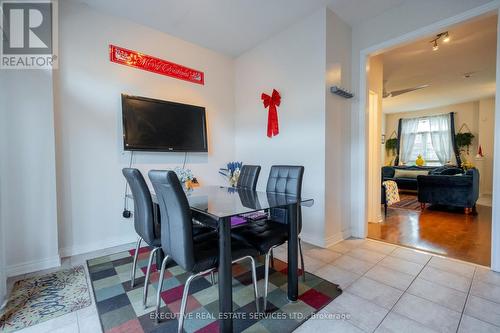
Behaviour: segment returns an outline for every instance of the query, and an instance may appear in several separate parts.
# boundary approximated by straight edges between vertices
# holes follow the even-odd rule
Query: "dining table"
[[[296,302],[298,297],[298,222],[301,217],[301,206],[309,207],[314,204],[314,200],[281,193],[261,191],[244,188],[240,188],[220,186],[204,186],[192,189],[185,189],[190,208],[194,214],[206,217],[200,220],[217,230],[219,237],[218,285],[219,297],[219,332],[233,332],[232,272],[231,239],[232,217],[275,208],[281,208],[286,210],[286,216],[288,227],[288,251],[287,255],[288,265],[287,277],[288,277],[287,291],[289,302]],[[152,192],[152,198],[155,208],[156,221],[160,221],[156,195]]]

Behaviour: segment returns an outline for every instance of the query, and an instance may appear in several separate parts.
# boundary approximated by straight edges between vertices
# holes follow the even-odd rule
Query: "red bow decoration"
[[[265,108],[269,107],[268,118],[267,136],[270,137],[275,136],[279,134],[279,129],[278,120],[277,107],[280,106],[281,97],[278,91],[277,92],[274,88],[271,96],[264,93],[261,94],[261,98],[263,101]]]

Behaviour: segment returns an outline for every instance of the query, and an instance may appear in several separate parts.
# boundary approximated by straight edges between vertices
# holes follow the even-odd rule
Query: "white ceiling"
[[[430,87],[398,96],[383,99],[383,113],[389,113],[411,111],[436,107],[475,100],[495,94],[496,44],[496,37],[497,15],[489,15],[448,29],[451,39],[449,43],[439,42],[439,51],[433,51],[432,46],[429,42],[433,36],[391,50],[382,54],[387,91],[398,90],[430,83]],[[462,76],[469,71],[473,73],[471,78],[466,79]]]
[[[344,20],[352,25],[369,17],[373,17],[394,6],[399,5],[407,0],[255,0],[145,0],[141,1],[133,0],[73,0],[84,3],[97,10],[120,17],[126,18],[138,23],[233,57],[241,54],[302,18],[326,5]]]

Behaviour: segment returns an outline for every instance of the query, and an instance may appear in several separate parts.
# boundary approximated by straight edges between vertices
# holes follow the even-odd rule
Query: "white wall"
[[[6,300],[7,288],[6,283],[7,277],[7,273],[5,263],[5,245],[3,227],[3,222],[4,221],[0,220],[0,309],[4,306],[5,298]],[[0,211],[2,209],[1,205],[0,207]],[[0,120],[4,120],[1,117]],[[2,195],[0,192],[0,196]]]
[[[325,11],[321,10],[311,15],[245,53],[236,59],[235,99],[236,103],[236,112],[235,129],[236,159],[248,164],[255,164],[263,166],[257,188],[265,189],[270,167],[276,164],[303,165],[305,169],[303,184],[303,196],[315,199],[314,207],[303,209],[303,238],[322,245],[324,228],[325,204],[325,180],[325,56],[326,48]],[[264,92],[269,94],[274,87],[281,93],[281,105],[278,110],[280,134],[272,138],[266,137],[267,119],[267,112],[262,103],[260,96]]]
[[[120,170],[128,164],[129,154],[122,151],[121,105],[120,94],[124,93],[199,105],[206,107],[209,138],[209,154],[189,154],[187,167],[191,168],[202,184],[218,184],[224,182],[218,175],[218,169],[234,158],[234,60],[208,50],[132,22],[96,12],[82,5],[64,2],[60,4],[60,69],[56,79],[56,128],[59,216],[59,236],[62,255],[70,255],[133,241],[135,237],[132,219],[121,218],[125,182]],[[109,62],[108,47],[110,43],[172,61],[205,72],[206,82],[203,86]],[[136,153],[134,166],[140,168],[146,176],[148,169],[173,167],[183,164],[184,153]]]
[[[55,159],[52,74],[50,71],[34,70],[5,70],[1,72],[2,84],[0,91],[4,94],[1,98],[3,111],[2,148],[0,188],[0,214],[3,225],[5,263],[8,275],[15,275],[59,265],[57,229]]]
[[[463,13],[468,10],[494,1],[486,0],[444,0],[434,1],[426,0],[424,1],[408,1],[396,6],[381,14],[361,22],[353,27],[352,54],[352,61],[353,87],[360,96],[364,96],[359,92],[360,86],[360,70],[365,70],[365,66],[361,64],[360,57],[361,51],[423,28],[428,25]],[[360,99],[355,99],[352,105],[352,116],[351,145],[352,149],[351,160],[351,171],[353,175],[360,175],[360,177],[351,177],[351,216],[353,236],[366,237],[366,227],[360,227],[366,224],[366,212],[359,207],[365,207],[365,197],[359,194],[364,192],[365,178],[363,174],[366,165],[364,137],[365,129],[365,115],[359,113]]]
[[[481,145],[483,153],[483,172],[481,175],[481,194],[491,195],[493,191],[492,184],[493,186],[493,170],[494,148],[495,113],[495,97],[482,99],[479,102],[478,133],[477,142]]]
[[[303,224],[302,239],[323,246],[342,239],[344,230],[349,230],[347,214],[343,207],[348,197],[347,179],[349,155],[349,104],[344,100],[330,96],[329,88],[331,84],[341,84],[350,90],[350,27],[328,10],[322,9],[305,18],[237,58],[235,87],[236,113],[235,131],[236,139],[236,159],[251,164],[258,164],[262,166],[258,187],[264,190],[270,168],[274,164],[304,165],[305,169],[303,184],[303,196],[315,199],[314,207],[303,209]],[[270,93],[274,87],[282,96],[281,105],[278,110],[280,129],[280,134],[272,138],[266,137],[267,113],[260,98],[262,92]]]
[[[5,258],[4,254],[5,248],[4,244],[2,226],[2,222],[0,222],[0,310],[5,304],[6,297],[7,291],[6,281],[7,279],[7,274],[5,264]]]
[[[2,215],[3,207],[5,203],[3,199],[5,195],[2,184],[5,180],[6,174],[4,169],[5,165],[0,161],[0,309],[3,307],[6,296],[6,280],[7,278],[5,262],[5,246],[3,226],[5,216]],[[5,134],[7,126],[6,125],[6,97],[3,92],[5,88],[6,82],[1,74],[0,77],[0,152],[3,156],[7,149],[7,144]]]
[[[324,245],[330,245],[340,240],[350,236],[349,211],[344,208],[349,206],[349,180],[350,170],[349,166],[350,146],[350,107],[351,101],[330,93],[330,87],[336,85],[352,91],[351,80],[351,28],[330,10],[326,10],[326,69],[325,92],[326,96],[325,125],[325,158],[326,162],[325,171],[325,220]]]

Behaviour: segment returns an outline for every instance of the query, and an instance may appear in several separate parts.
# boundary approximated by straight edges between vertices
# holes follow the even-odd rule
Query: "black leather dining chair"
[[[155,221],[154,208],[150,191],[141,172],[137,169],[133,168],[123,168],[122,172],[126,179],[130,187],[134,202],[134,228],[139,237],[136,244],[131,274],[131,287],[133,288],[135,284],[135,279],[137,262],[140,246],[143,241],[149,246],[153,248],[150,253],[145,277],[143,295],[143,306],[146,307],[149,279],[151,271],[151,267],[155,256],[161,248],[160,221]],[[196,224],[193,228],[193,234],[198,235],[213,232],[213,229]],[[212,282],[215,280],[212,276]]]
[[[252,165],[243,165],[240,171],[240,174],[237,183],[237,187],[240,188],[245,188],[253,190],[255,190],[260,172],[261,168],[260,166]]]
[[[261,254],[265,254],[265,283],[264,300],[267,299],[270,259],[274,248],[283,244],[288,240],[288,223],[287,209],[283,208],[271,208],[269,219],[258,221],[239,228],[234,231],[234,237],[246,242],[253,246]],[[270,172],[266,189],[269,201],[276,200],[283,197],[275,194],[286,194],[300,197],[302,189],[302,182],[304,170],[304,166],[272,166]],[[299,249],[303,279],[305,278],[304,263],[300,239],[299,236]],[[297,219],[298,221],[298,234],[302,228],[302,220],[300,206],[299,206]],[[286,205],[285,201],[282,205]]]
[[[142,241],[153,248],[150,254],[145,279],[143,297],[143,305],[145,303],[151,266],[155,255],[161,247],[160,229],[155,226],[154,213],[154,209],[150,191],[140,171],[134,168],[123,168],[122,172],[131,190],[134,201],[134,228],[139,237],[136,244],[131,275],[131,287],[134,288],[138,254]]]
[[[153,170],[149,172],[149,177],[155,190],[160,208],[161,220],[161,240],[162,248],[166,256],[162,263],[157,290],[156,307],[156,320],[159,321],[160,298],[167,261],[172,258],[182,269],[191,274],[186,280],[182,297],[179,316],[178,331],[182,332],[183,325],[190,285],[194,279],[208,274],[216,270],[218,266],[219,252],[218,254],[219,244],[218,235],[211,233],[194,237],[192,230],[193,226],[191,222],[192,216],[187,198],[174,171],[165,171]],[[252,276],[256,306],[258,312],[258,295],[256,269],[254,257],[259,253],[245,242],[233,241],[231,248],[233,263],[242,260],[250,260],[252,268]]]

